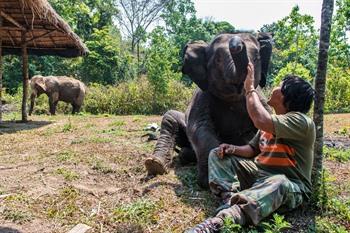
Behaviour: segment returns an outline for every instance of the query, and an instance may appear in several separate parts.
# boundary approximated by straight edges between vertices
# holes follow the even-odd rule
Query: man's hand
[[[247,68],[247,75],[244,83],[244,87],[246,92],[247,94],[247,92],[255,89],[254,84],[254,65],[250,62],[249,61]]]
[[[236,147],[236,146],[228,144],[222,144],[219,146],[219,150],[217,156],[222,159],[225,155],[231,154],[231,155],[235,153]]]

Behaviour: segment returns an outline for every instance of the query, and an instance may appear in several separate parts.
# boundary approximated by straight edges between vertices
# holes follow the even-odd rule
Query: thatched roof
[[[22,31],[26,31],[26,37],[28,53],[36,55],[56,55],[66,57],[71,57],[80,56],[85,54],[89,51],[78,36],[73,32],[69,26],[56,12],[46,0],[0,0],[0,15],[2,19],[2,27],[0,24],[0,35],[2,39],[3,54],[21,54],[21,35]]]

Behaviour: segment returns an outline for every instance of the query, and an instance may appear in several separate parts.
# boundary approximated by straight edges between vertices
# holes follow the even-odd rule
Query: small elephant
[[[45,77],[40,75],[36,75],[31,78],[30,82],[31,90],[31,102],[30,106],[29,115],[32,114],[35,102],[35,98],[39,96],[44,93],[48,96],[49,100],[49,108],[51,114],[55,115],[56,108],[58,101],[63,101],[67,103],[71,103],[73,107],[72,114],[79,112],[84,100],[86,89],[85,85],[80,81],[70,77],[62,76],[49,76]]]
[[[179,155],[181,161],[197,161],[198,179],[199,185],[204,188],[208,188],[208,156],[210,151],[223,143],[239,145],[247,144],[257,131],[247,112],[245,94],[243,85],[247,74],[247,66],[249,61],[253,62],[255,73],[255,86],[265,86],[267,73],[272,49],[272,36],[267,33],[259,33],[257,36],[249,33],[239,33],[235,34],[220,34],[209,44],[200,41],[188,43],[184,49],[184,60],[182,72],[190,77],[198,86],[185,113],[173,110],[166,112],[162,120],[160,134],[153,153],[144,163],[149,175],[154,175],[166,173],[172,161],[173,150],[177,146],[181,148]],[[258,88],[260,97],[265,108],[269,110],[266,101]]]

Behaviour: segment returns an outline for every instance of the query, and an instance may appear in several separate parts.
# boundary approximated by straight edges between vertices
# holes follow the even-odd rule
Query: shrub
[[[326,113],[333,112],[350,112],[350,69],[345,70],[340,68],[336,68],[331,66],[329,68],[326,85],[325,111]]]
[[[299,76],[304,79],[312,83],[312,79],[313,80],[308,69],[307,69],[302,65],[298,63],[288,63],[285,67],[280,70],[277,75],[274,79],[273,86],[276,86],[280,84],[280,83],[286,75],[291,74]]]
[[[170,109],[184,110],[189,102],[191,95],[192,97],[193,88],[189,88],[180,82],[173,80],[169,80],[169,90],[165,93],[156,93],[146,77],[142,77],[136,80],[124,82],[116,86],[104,86],[100,84],[93,84],[89,86],[85,100],[83,109],[87,112],[94,114],[102,114],[104,113],[121,115],[138,114],[161,114]]]

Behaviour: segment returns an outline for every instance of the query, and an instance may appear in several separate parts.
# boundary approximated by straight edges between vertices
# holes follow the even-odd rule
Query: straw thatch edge
[[[65,33],[76,43],[77,47],[81,50],[81,54],[79,55],[85,55],[89,52],[88,49],[78,36],[74,33],[68,24],[62,19],[47,1],[48,0],[20,0],[20,1],[24,7],[26,7],[30,9],[38,15],[40,19],[44,19],[50,22],[55,27],[60,29]]]

